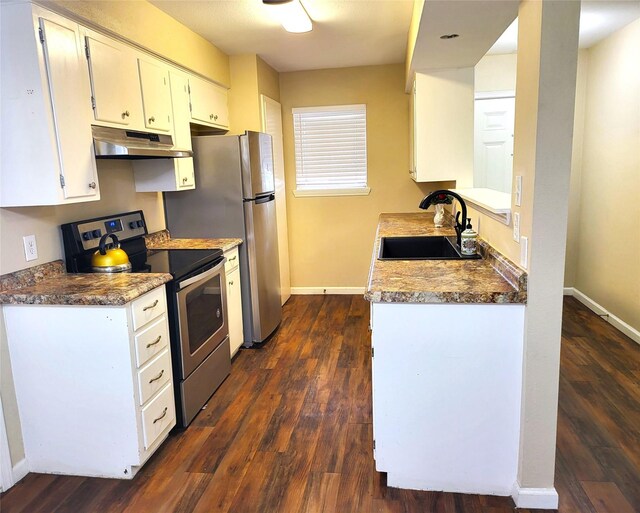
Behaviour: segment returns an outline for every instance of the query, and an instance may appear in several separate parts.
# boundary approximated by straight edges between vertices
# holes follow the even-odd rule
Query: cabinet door
[[[142,116],[142,106],[136,58],[132,50],[116,42],[100,36],[92,34],[86,37],[92,93],[94,101],[94,116],[96,121],[108,124],[114,124],[139,129],[143,129]]]
[[[145,127],[150,130],[157,130],[166,132],[171,130],[171,98],[169,86],[169,75],[167,69],[158,63],[150,62],[146,60],[138,59],[139,72],[142,95],[144,118]]]
[[[39,22],[42,33],[44,56],[55,127],[55,142],[57,149],[64,199],[95,197],[99,199],[98,183],[91,130],[90,89],[89,82],[84,65],[84,54],[77,24],[64,21],[55,22],[40,17]],[[38,187],[37,182],[32,185]]]
[[[195,121],[223,128],[228,128],[228,117],[227,94],[226,89],[193,76],[189,78],[189,89],[191,105],[191,119]]]
[[[227,310],[229,331],[230,351],[232,357],[243,343],[243,332],[242,311],[240,275],[239,267],[236,268],[226,276],[227,280]]]
[[[180,149],[192,149],[190,127],[191,114],[189,106],[189,82],[187,76],[176,71],[169,72],[170,79],[171,99],[174,123],[174,146]],[[191,189],[195,187],[194,168],[192,158],[184,158],[180,159],[175,159],[177,185],[178,189]]]

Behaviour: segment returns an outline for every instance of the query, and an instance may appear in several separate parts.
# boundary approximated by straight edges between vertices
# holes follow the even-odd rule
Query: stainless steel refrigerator
[[[245,346],[262,342],[276,330],[282,318],[275,199],[275,190],[271,136],[263,133],[248,132],[240,136],[199,136],[192,139],[193,146],[196,189],[187,191],[163,193],[167,226],[173,238],[202,238],[237,237],[245,241],[239,248],[242,294],[244,338]]]

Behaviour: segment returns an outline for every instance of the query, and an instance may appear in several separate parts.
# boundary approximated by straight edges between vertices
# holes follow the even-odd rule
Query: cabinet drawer
[[[140,398],[140,406],[147,401],[171,379],[171,360],[168,349],[166,349],[150,362],[142,369],[138,373],[139,394]]]
[[[137,330],[160,315],[166,312],[166,306],[165,287],[161,286],[151,291],[132,302],[133,329]]]
[[[224,254],[227,260],[225,263],[225,274],[228,274],[239,266],[239,260],[238,249],[237,247],[227,251]]]
[[[175,410],[173,388],[170,381],[165,386],[147,406],[142,409],[142,422],[144,445],[145,449],[149,449],[163,432],[175,425]]]
[[[140,367],[155,355],[162,351],[167,346],[169,339],[166,317],[163,314],[160,318],[135,336],[136,367]]]

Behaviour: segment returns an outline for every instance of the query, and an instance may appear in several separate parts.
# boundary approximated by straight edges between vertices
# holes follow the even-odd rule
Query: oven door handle
[[[218,273],[223,267],[226,261],[226,258],[223,258],[221,262],[212,268],[202,273],[192,277],[186,280],[179,282],[177,286],[178,291],[182,290],[190,285],[206,279]]]

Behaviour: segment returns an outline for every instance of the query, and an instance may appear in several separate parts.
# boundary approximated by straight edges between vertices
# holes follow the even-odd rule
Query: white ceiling
[[[407,35],[413,8],[413,0],[301,0],[313,22],[313,32],[299,34],[287,33],[274,16],[273,7],[264,5],[261,0],[150,0],[153,4],[205,38],[229,55],[256,53],[278,71],[289,71],[382,64],[405,62]],[[419,58],[428,59],[417,68],[457,67],[461,66],[472,57],[476,60],[465,65],[473,65],[497,37],[513,17],[509,18],[514,0],[428,0],[425,8],[430,12],[429,19],[422,20],[429,31],[420,31],[433,52],[421,54]],[[588,47],[640,16],[640,0],[582,0],[581,47]],[[490,53],[511,53],[516,51],[514,36],[510,42],[498,43],[491,48]],[[442,43],[439,35],[453,32],[460,32],[461,38]],[[474,8],[474,4],[485,4],[485,14]],[[517,35],[517,30],[512,27],[510,32]]]
[[[149,0],[156,6],[211,42],[221,50],[229,55],[256,53],[279,72],[289,71],[395,63],[405,62],[407,37],[413,6],[413,0],[301,0],[313,22],[313,29],[310,33],[297,34],[287,33],[274,16],[274,7],[262,4],[262,0],[215,0],[203,1],[181,0]]]
[[[640,17],[640,0],[619,1],[615,0],[604,1],[600,0],[582,0],[581,11],[579,43],[580,48],[589,48],[614,32]],[[513,53],[517,51],[517,18],[490,49],[488,54],[498,54]]]

